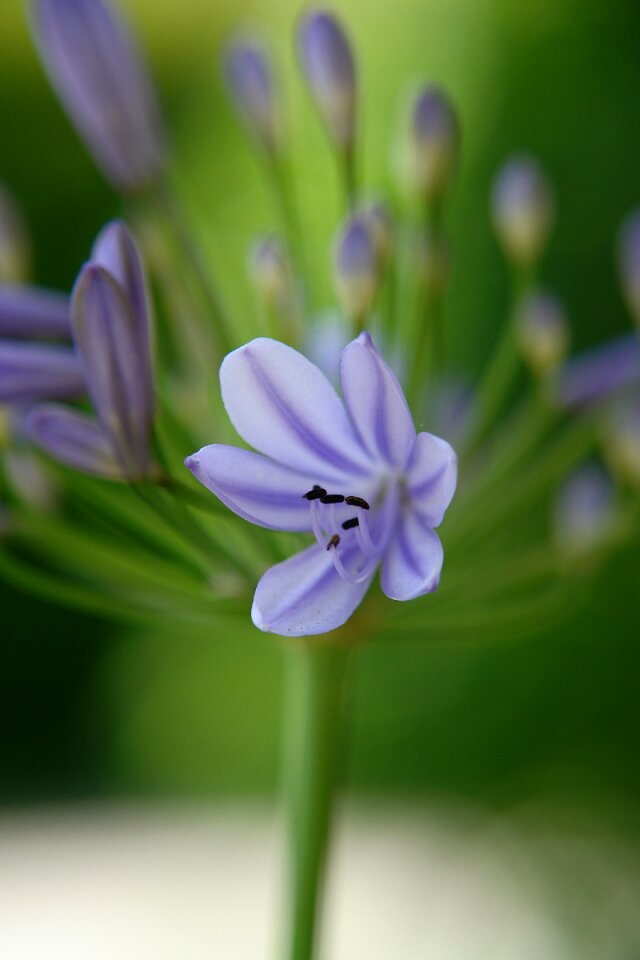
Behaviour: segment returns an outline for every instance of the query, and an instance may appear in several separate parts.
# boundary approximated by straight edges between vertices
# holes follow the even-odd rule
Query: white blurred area
[[[525,837],[503,823],[415,809],[350,809],[341,814],[331,868],[332,889],[327,905],[322,960],[579,960],[622,960],[640,955],[637,864],[627,849],[590,838],[536,832]],[[7,960],[273,960],[277,955],[277,921],[280,890],[279,839],[273,816],[256,808],[100,808],[5,814],[0,821],[0,957]]]

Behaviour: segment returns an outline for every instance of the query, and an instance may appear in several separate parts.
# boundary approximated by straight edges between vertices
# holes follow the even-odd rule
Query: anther
[[[359,507],[365,510],[369,510],[370,506],[368,502],[362,498],[355,496],[347,496],[345,499],[345,503],[349,505]]]
[[[303,495],[303,498],[309,501],[320,499],[326,495],[326,490],[318,485],[314,485],[312,489]]]
[[[347,530],[352,529],[359,526],[359,520],[356,516],[342,523],[342,529]]]
[[[334,549],[338,547],[340,543],[340,536],[337,534],[333,534],[329,540],[327,544],[326,549],[328,551],[334,548]]]
[[[324,490],[320,498],[322,504],[333,504],[342,503],[345,501],[345,497],[340,494],[328,494]]]

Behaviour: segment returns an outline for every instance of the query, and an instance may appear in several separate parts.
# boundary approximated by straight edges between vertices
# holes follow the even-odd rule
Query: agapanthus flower
[[[342,626],[356,609],[380,567],[382,589],[390,599],[409,600],[437,589],[443,561],[443,547],[435,529],[440,524],[455,491],[457,472],[456,456],[449,443],[426,432],[417,433],[401,386],[366,332],[345,347],[341,361],[342,400],[321,371],[302,355],[282,342],[259,337],[225,357],[220,372],[222,396],[228,414],[239,435],[259,452],[218,444],[206,446],[185,461],[194,476],[240,517],[268,529],[313,532],[315,543],[265,572],[257,587],[252,608],[252,621],[261,630],[287,636],[321,634]]]

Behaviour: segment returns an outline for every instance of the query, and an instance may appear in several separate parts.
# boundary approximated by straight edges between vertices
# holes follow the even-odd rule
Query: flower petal
[[[68,295],[35,287],[8,284],[0,286],[0,336],[24,338],[70,338],[70,305]]]
[[[341,362],[341,376],[343,393],[348,410],[363,445],[371,457],[394,466],[404,466],[416,437],[416,433],[412,417],[402,389],[397,379],[376,348],[369,334],[363,333],[343,350]]]
[[[232,446],[214,444],[205,447],[185,460],[185,464],[197,479],[238,515],[251,522],[267,528],[294,531],[307,531],[311,529],[309,502],[302,497],[313,485],[313,477],[291,470],[262,455]]]
[[[221,366],[220,376],[223,401],[233,425],[246,442],[273,459],[298,471],[344,482],[346,477],[365,475],[370,472],[367,458],[358,441],[339,398],[322,372],[298,352],[280,342],[266,338],[258,338],[228,355]]]
[[[58,346],[47,346],[5,341],[0,341],[0,402],[12,404],[29,404],[51,399],[73,398],[81,396],[85,391],[85,384],[81,368],[75,355],[72,350]]]
[[[457,458],[454,450],[446,441],[428,433],[422,432],[417,435],[407,466],[407,483],[412,502],[412,509],[418,512],[429,527],[437,527],[442,521],[444,514],[452,499],[456,488],[457,478]]]
[[[24,427],[28,436],[54,458],[80,471],[110,478],[122,478],[122,471],[115,457],[109,439],[95,418],[60,405],[50,404],[33,408],[25,418]]]
[[[412,599],[437,589],[443,562],[443,547],[437,534],[425,524],[421,517],[413,511],[407,511],[400,521],[383,561],[381,576],[381,588],[390,599],[402,601]]]
[[[354,584],[342,580],[335,570],[329,553],[315,544],[271,568],[263,575],[256,589],[252,610],[252,619],[255,625],[263,631],[284,636],[300,636],[321,634],[336,629],[346,622],[363,599],[373,576],[362,583]]]
[[[75,338],[86,377],[87,386],[99,420],[112,441],[127,476],[138,477],[146,474],[149,464],[150,415],[146,399],[148,390],[146,357],[140,355],[136,320],[120,286],[102,267],[90,263],[83,268],[74,289],[72,301],[72,319]]]

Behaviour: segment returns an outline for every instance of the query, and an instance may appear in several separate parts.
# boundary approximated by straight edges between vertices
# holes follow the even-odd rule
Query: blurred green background
[[[407,85],[422,78],[443,83],[458,104],[463,125],[463,159],[448,218],[456,258],[447,315],[449,360],[472,377],[480,369],[507,308],[507,275],[490,230],[487,197],[494,170],[512,150],[528,149],[540,157],[558,193],[559,220],[544,267],[544,280],[566,300],[578,349],[625,329],[627,322],[616,284],[613,243],[619,220],[640,198],[640,60],[637,55],[640,6],[631,0],[603,4],[598,0],[403,0],[388,4],[344,0],[339,10],[357,44],[363,91],[363,127],[366,180],[375,191],[386,191],[398,106]],[[423,794],[469,799],[502,811],[549,798],[572,811],[594,811],[626,835],[640,828],[640,775],[638,722],[640,609],[637,592],[640,553],[627,550],[604,571],[578,585],[582,606],[561,628],[506,643],[482,632],[427,646],[385,645],[362,650],[355,671],[347,783],[353,794]],[[127,795],[206,796],[267,794],[275,788],[281,703],[281,651],[261,634],[249,643],[188,629],[173,635],[127,630],[44,605],[0,586],[2,637],[0,648],[0,800],[8,804],[74,797]],[[183,0],[178,4],[122,0],[144,42],[165,103],[174,143],[176,179],[242,329],[253,308],[243,266],[250,237],[276,219],[258,167],[228,107],[220,81],[219,54],[227,32],[243,24],[265,31],[276,52],[286,95],[303,218],[320,300],[329,298],[328,246],[340,212],[333,164],[295,72],[291,35],[301,4],[288,0]],[[0,12],[0,178],[13,190],[28,214],[36,249],[35,276],[40,283],[68,289],[101,224],[120,210],[50,92],[29,42],[22,3],[3,0]]]

